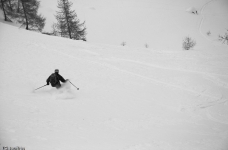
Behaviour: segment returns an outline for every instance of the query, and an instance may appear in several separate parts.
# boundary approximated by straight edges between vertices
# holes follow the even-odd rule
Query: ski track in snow
[[[226,120],[218,119],[214,117],[213,116],[210,111],[210,109],[207,109],[207,113],[206,114],[208,119],[215,121],[213,122],[218,122],[219,123],[228,125],[228,119]]]
[[[203,38],[204,37],[206,40],[211,41],[212,41],[212,40],[208,38],[205,34],[203,34],[201,29],[204,21],[205,16],[204,16],[203,12],[205,8],[208,4],[213,2],[218,0],[212,0],[204,4],[200,11],[200,14],[202,14],[202,18],[199,25],[199,32]]]
[[[225,75],[212,73],[208,73],[200,71],[189,70],[185,69],[171,68],[166,67],[162,67],[158,65],[153,65],[149,63],[137,61],[124,59],[117,58],[113,58],[116,59],[113,61],[122,61],[129,62],[142,65],[144,66],[148,66],[150,67],[162,69],[167,70],[171,70],[171,71],[175,70],[176,71],[180,71],[192,73],[200,74],[204,76],[204,78],[208,79],[209,80],[222,87],[227,88],[228,88],[228,84],[227,83],[220,80],[219,78],[215,77],[216,75],[219,76],[227,76]],[[224,69],[228,69],[228,68],[224,68]]]
[[[97,64],[103,66],[119,71],[147,80],[153,82],[178,89],[189,92],[195,95],[197,96],[195,97],[203,97],[207,98],[207,102],[204,102],[193,107],[188,108],[193,110],[202,109],[203,109],[215,106],[215,105],[223,103],[224,104],[228,101],[227,99],[223,99],[223,95],[220,95],[220,97],[218,97],[203,93],[203,91],[201,92],[188,88],[174,84],[161,81],[160,81],[157,79],[132,72],[112,65],[104,61],[106,60],[110,60],[111,59],[103,58],[102,59],[102,63],[97,61],[91,60],[84,58],[79,58],[60,51],[61,50],[56,50],[52,48],[48,48],[47,46],[42,45],[41,47],[44,49],[48,49],[46,50],[57,52],[69,58],[74,59],[80,59],[81,61],[85,61],[89,62],[93,64]],[[214,77],[208,73],[203,73],[205,72],[187,70],[181,69],[169,68],[158,66],[157,66],[142,62],[130,60],[115,58],[114,60],[118,62],[119,60],[128,62],[135,63],[145,66],[153,67],[162,69],[167,70],[175,70],[179,71],[195,73],[201,74],[205,77],[203,78],[209,79],[216,84],[225,88],[227,88],[227,84],[223,82],[219,81],[218,81],[217,77],[216,80],[213,80]],[[90,54],[95,54],[98,56],[100,55],[98,54],[87,50],[86,52]]]
[[[162,67],[158,65],[152,65],[152,64],[139,61],[117,58],[107,58],[109,57],[103,58],[99,58],[95,61],[87,58],[80,58],[73,55],[68,54],[60,50],[56,50],[45,45],[40,46],[46,50],[57,52],[63,55],[68,58],[75,59],[82,61],[85,61],[93,64],[97,64],[103,66],[132,75],[153,82],[167,86],[169,86],[182,90],[192,93],[198,96],[195,97],[203,97],[207,98],[207,101],[200,104],[198,104],[194,106],[187,106],[187,109],[193,110],[209,108],[222,103],[226,103],[228,101],[225,99],[223,99],[223,95],[219,96],[221,97],[216,97],[211,95],[205,94],[204,93],[181,86],[176,85],[171,83],[164,82],[157,79],[146,76],[126,70],[127,69],[120,68],[109,63],[110,61],[113,62],[129,62],[133,64],[141,64],[139,65],[155,68],[159,68],[159,69],[175,71],[187,72],[195,74],[199,74],[203,75],[203,77],[208,79],[215,83],[216,84],[222,87],[227,88],[227,87],[226,83],[221,82],[220,80],[213,75],[210,74],[212,73],[207,73],[199,71],[188,70],[184,69],[180,69],[172,68]],[[210,114],[208,110],[207,112],[207,118],[216,122],[227,124],[227,122],[214,119]],[[101,56],[97,53],[91,52],[88,50],[84,51],[90,55]],[[161,104],[161,105],[167,107],[165,108],[169,108],[169,106]],[[216,80],[212,79],[215,78]],[[214,74],[217,75],[219,74]]]

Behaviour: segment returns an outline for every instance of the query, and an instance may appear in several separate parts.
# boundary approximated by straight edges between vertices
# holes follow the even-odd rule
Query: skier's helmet
[[[55,73],[59,73],[59,69],[55,69]]]

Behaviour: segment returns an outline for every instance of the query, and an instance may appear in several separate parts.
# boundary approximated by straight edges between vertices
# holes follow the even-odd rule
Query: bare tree
[[[208,30],[207,35],[210,36],[211,34],[210,30],[209,32]]]
[[[228,45],[228,33],[226,33],[222,36],[223,35],[219,35],[219,42],[220,40],[223,44],[227,43]],[[228,31],[228,30],[227,29],[227,31]]]
[[[145,47],[148,48],[149,48],[149,46],[146,42]]]
[[[58,36],[56,35],[58,34],[57,27],[56,23],[53,23],[52,26],[52,32],[54,36]]]
[[[188,36],[189,37],[186,37],[183,41],[182,45],[183,49],[188,50],[192,48],[196,45],[196,42],[193,40]]]
[[[126,45],[126,42],[122,42],[121,45],[124,46]]]

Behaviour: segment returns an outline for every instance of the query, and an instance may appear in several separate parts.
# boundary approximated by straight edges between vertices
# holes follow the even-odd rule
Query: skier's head
[[[57,69],[55,69],[55,73],[59,73],[59,70]]]

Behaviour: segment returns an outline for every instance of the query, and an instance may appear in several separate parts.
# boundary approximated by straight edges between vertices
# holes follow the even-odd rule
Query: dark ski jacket
[[[64,83],[65,82],[67,81],[58,73],[56,72],[54,73],[52,73],[48,78],[46,81],[48,86],[50,82],[50,80],[52,75],[55,74],[57,78],[57,83],[53,85],[51,82],[52,87],[57,87],[57,88],[61,86],[60,81]]]

